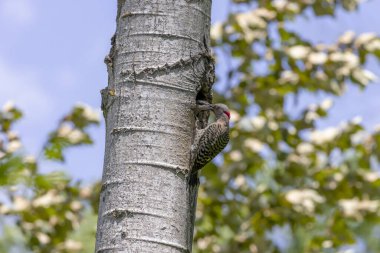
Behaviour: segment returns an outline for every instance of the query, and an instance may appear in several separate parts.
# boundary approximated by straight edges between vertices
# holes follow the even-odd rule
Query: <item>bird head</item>
[[[212,104],[211,107],[214,112],[217,118],[218,117],[223,115],[223,114],[227,116],[229,120],[230,118],[230,112],[228,107],[224,104]]]
[[[215,114],[217,118],[219,118],[224,115],[230,119],[230,112],[228,107],[224,104],[211,104],[205,101],[199,100],[197,102],[197,110],[199,111],[203,111],[212,110]]]

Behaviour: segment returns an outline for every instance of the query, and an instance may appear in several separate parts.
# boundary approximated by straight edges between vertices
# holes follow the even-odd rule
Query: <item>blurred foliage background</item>
[[[232,109],[231,141],[223,155],[203,169],[198,204],[195,240],[195,252],[308,253],[330,253],[380,252],[380,187],[379,161],[380,157],[380,128],[370,131],[363,126],[358,116],[335,127],[318,128],[318,121],[329,116],[329,110],[333,105],[333,97],[343,96],[348,86],[356,86],[365,89],[377,76],[365,68],[369,59],[380,59],[380,38],[372,33],[357,34],[347,30],[334,44],[315,44],[290,29],[289,25],[298,17],[313,19],[325,16],[334,16],[337,10],[354,11],[359,8],[359,0],[281,0],[277,1],[255,0],[234,0],[229,4],[242,12],[232,12],[224,23],[217,23],[212,28],[211,35],[217,64],[222,57],[228,62],[226,73],[216,73],[219,79],[214,97],[215,102],[223,102]],[[61,172],[44,174],[39,171],[39,161],[45,159],[61,163],[65,161],[65,149],[93,143],[87,129],[99,123],[99,116],[87,105],[76,105],[59,123],[56,130],[50,133],[39,157],[28,156],[18,135],[11,129],[22,116],[22,112],[14,105],[7,103],[0,112],[0,174],[1,252],[93,252],[94,246],[99,183],[84,185]],[[323,98],[320,102],[300,108],[299,100],[306,94],[310,97]]]

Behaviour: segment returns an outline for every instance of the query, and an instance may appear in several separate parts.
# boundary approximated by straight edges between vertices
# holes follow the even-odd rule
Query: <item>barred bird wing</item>
[[[191,173],[195,173],[202,168],[208,163],[219,153],[223,150],[228,143],[229,139],[229,126],[224,122],[220,122],[218,121],[213,123],[206,127],[200,137],[199,140]]]

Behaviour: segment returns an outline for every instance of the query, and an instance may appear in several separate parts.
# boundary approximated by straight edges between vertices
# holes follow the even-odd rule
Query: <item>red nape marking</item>
[[[230,118],[230,112],[226,111],[223,112],[228,116],[229,120]]]

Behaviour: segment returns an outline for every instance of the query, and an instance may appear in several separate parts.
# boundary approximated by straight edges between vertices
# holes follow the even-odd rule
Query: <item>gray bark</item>
[[[214,79],[214,69],[213,62],[209,54],[209,37],[211,0],[118,0],[117,26],[110,53],[105,60],[108,66],[109,80],[108,87],[102,91],[102,107],[106,121],[106,144],[96,243],[96,252],[128,252],[132,253],[159,252],[191,252],[194,226],[197,186],[191,187],[186,183],[190,168],[190,152],[195,133],[195,122],[200,127],[205,127],[207,115],[202,115],[197,121],[192,109],[197,98],[212,102],[210,90]]]

